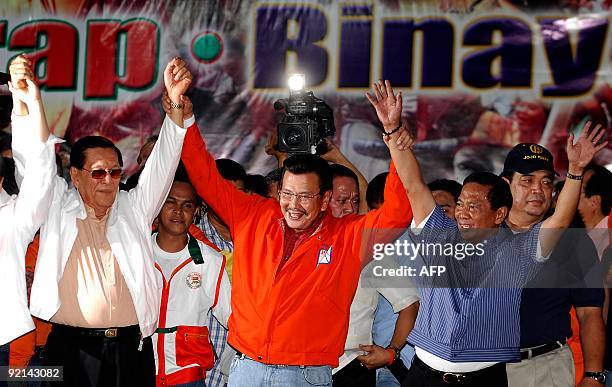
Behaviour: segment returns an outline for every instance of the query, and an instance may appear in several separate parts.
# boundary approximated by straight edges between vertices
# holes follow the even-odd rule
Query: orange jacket
[[[322,222],[312,236],[300,244],[280,271],[276,275],[282,256],[285,224],[278,201],[240,192],[219,175],[213,158],[207,151],[196,124],[188,129],[183,148],[182,159],[197,192],[229,227],[234,243],[234,258],[232,300],[232,313],[230,317],[228,342],[237,350],[262,363],[290,365],[324,365],[337,366],[339,357],[343,352],[348,329],[349,311],[361,270],[360,255],[367,261],[367,254],[362,254],[362,234],[369,229],[397,229],[405,229],[411,220],[412,213],[407,196],[393,165],[386,183],[384,206],[363,216],[353,215],[338,219],[332,217],[329,211],[325,214]],[[330,257],[329,263],[319,263],[327,252]]]
[[[37,318],[33,318],[36,329],[14,340],[10,343],[9,358],[9,365],[15,367],[23,367],[27,366],[35,351],[35,347],[45,345],[46,341],[51,329],[51,324]],[[25,264],[26,266],[26,280],[29,299],[30,290],[35,269],[39,246],[39,234],[37,234],[26,250]]]

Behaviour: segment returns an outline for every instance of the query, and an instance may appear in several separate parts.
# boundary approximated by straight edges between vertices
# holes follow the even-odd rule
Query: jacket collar
[[[14,195],[12,196],[7,193],[0,187],[0,207],[3,207],[7,205],[14,199]]]

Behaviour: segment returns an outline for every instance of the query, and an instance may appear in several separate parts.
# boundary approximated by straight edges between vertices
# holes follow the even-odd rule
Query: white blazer
[[[129,192],[119,191],[108,217],[106,235],[132,298],[143,337],[150,336],[155,331],[159,310],[159,294],[161,285],[155,272],[150,235],[152,222],[157,215],[170,189],[180,157],[186,130],[178,126],[166,117],[162,126],[158,140],[139,179],[138,185]],[[42,226],[39,252],[31,294],[30,306],[31,314],[44,320],[50,320],[60,307],[59,291],[58,284],[77,235],[76,219],[86,219],[86,211],[79,193],[73,188],[69,188],[63,179],[57,177],[53,183],[53,194],[49,197],[50,207],[49,214]]]
[[[56,173],[54,145],[61,141],[51,135],[45,144],[38,140],[38,136],[31,134],[33,127],[26,116],[16,116],[12,115],[13,138],[12,142],[13,154],[21,169],[19,173],[24,175],[18,196],[10,196],[0,188],[0,310],[2,314],[0,321],[0,345],[5,344],[35,328],[28,309],[25,275],[25,256],[27,247],[48,214],[49,204],[47,199],[51,194],[52,182]]]

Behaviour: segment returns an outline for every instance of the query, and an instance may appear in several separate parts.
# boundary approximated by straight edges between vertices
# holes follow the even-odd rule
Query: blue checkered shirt
[[[214,317],[212,313],[209,313],[209,328],[210,338],[218,358],[220,359],[227,346],[227,338],[228,330]],[[224,251],[233,252],[233,243],[224,239],[219,234],[210,222],[207,215],[205,213],[198,225],[208,239],[220,249]],[[227,380],[221,373],[219,366],[219,362],[216,362],[215,366],[207,373],[205,382],[207,387],[221,387],[227,385]]]

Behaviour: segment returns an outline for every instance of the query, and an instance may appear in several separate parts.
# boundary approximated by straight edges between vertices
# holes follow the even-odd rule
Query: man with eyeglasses
[[[183,150],[182,159],[198,193],[229,227],[234,243],[232,314],[230,318],[228,342],[238,353],[231,366],[228,385],[253,387],[274,385],[307,386],[314,385],[331,386],[331,368],[338,366],[338,358],[343,352],[348,329],[349,308],[356,289],[362,265],[362,235],[373,229],[406,228],[411,218],[411,210],[396,168],[392,163],[385,193],[388,199],[380,209],[361,216],[356,215],[334,218],[328,209],[331,196],[332,181],[329,166],[322,158],[312,155],[294,155],[285,160],[278,200],[243,193],[220,176],[196,125],[189,127]],[[402,168],[402,152],[412,143],[408,134],[400,126],[401,96],[396,96],[388,83],[383,92],[375,85],[378,116],[382,118],[392,158],[398,170]]]
[[[163,123],[159,138],[134,189],[128,192],[118,190],[123,163],[120,150],[109,140],[99,136],[89,136],[81,139],[72,146],[70,172],[74,188],[69,188],[63,179],[57,177],[52,184],[52,194],[48,196],[49,213],[42,226],[39,253],[31,295],[31,314],[54,324],[48,339],[44,361],[46,366],[63,366],[63,384],[67,386],[153,386],[155,382],[155,367],[150,337],[156,328],[159,311],[159,281],[154,270],[151,240],[151,224],[162,206],[172,183],[186,131],[183,127],[183,96],[191,81],[191,75],[181,58],[173,58],[164,70],[164,83],[174,107]]]

